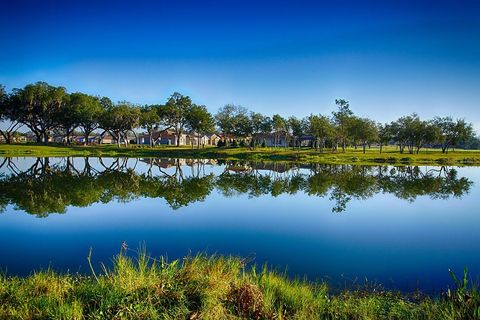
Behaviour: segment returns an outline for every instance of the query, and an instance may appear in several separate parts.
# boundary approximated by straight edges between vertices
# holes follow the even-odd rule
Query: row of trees
[[[5,125],[0,132],[7,143],[11,143],[13,134],[22,126],[27,127],[36,137],[37,142],[48,142],[52,134],[62,134],[68,144],[72,133],[76,130],[80,130],[84,136],[85,143],[88,143],[89,136],[97,129],[101,129],[103,134],[108,132],[118,143],[123,142],[128,145],[127,133],[131,132],[136,135],[135,129],[141,128],[147,131],[151,136],[154,130],[159,129],[165,130],[172,129],[179,135],[185,130],[190,130],[199,133],[214,132],[214,119],[207,110],[205,106],[194,104],[189,97],[175,92],[164,105],[150,105],[142,106],[123,101],[115,104],[109,98],[94,96],[82,93],[67,93],[65,88],[52,86],[44,82],[26,85],[23,89],[13,89],[11,93],[7,94],[4,87],[0,87],[0,116]]]
[[[297,148],[305,144],[322,152],[326,147],[336,151],[340,148],[344,151],[349,146],[366,148],[374,143],[380,145],[380,153],[385,145],[396,144],[401,152],[418,153],[423,146],[439,146],[445,154],[452,147],[464,145],[466,141],[474,137],[473,126],[462,119],[455,120],[449,117],[436,117],[430,120],[423,120],[416,114],[402,117],[390,123],[380,124],[371,119],[359,117],[352,112],[348,101],[341,99],[335,101],[337,108],[331,115],[312,114],[302,119],[293,116],[285,118],[277,114],[270,117],[233,104],[224,105],[213,117],[205,106],[194,104],[190,98],[179,93],[174,93],[165,104],[148,105],[142,106],[123,101],[115,104],[109,98],[88,95],[83,93],[67,93],[65,88],[52,86],[44,82],[37,82],[8,93],[0,85],[0,118],[7,125],[0,131],[7,143],[11,142],[12,135],[22,126],[26,126],[36,137],[38,142],[48,143],[50,136],[54,133],[64,135],[67,143],[75,130],[80,130],[88,144],[88,137],[96,130],[101,130],[103,134],[107,132],[120,144],[121,140],[128,145],[127,133],[131,132],[136,136],[136,129],[141,128],[150,135],[150,143],[153,143],[152,135],[157,130],[174,130],[177,136],[188,130],[199,134],[221,132],[225,138],[224,144],[234,139],[248,140],[252,148],[260,145],[267,135],[273,136],[273,146],[285,145]]]
[[[351,111],[348,101],[338,98],[335,102],[338,108],[330,115],[312,114],[302,119],[292,116],[286,119],[276,113],[272,118],[258,113],[250,112],[245,108],[233,105],[225,105],[215,116],[218,126],[222,133],[238,137],[252,137],[252,145],[254,146],[260,143],[262,134],[273,133],[275,147],[279,140],[284,139],[288,141],[287,145],[298,147],[302,145],[301,141],[307,139],[311,141],[310,146],[322,152],[324,148],[328,147],[335,151],[340,147],[344,152],[347,146],[362,147],[364,152],[367,147],[374,143],[379,143],[381,153],[383,146],[393,143],[398,145],[402,154],[406,149],[410,153],[418,153],[421,148],[428,145],[440,147],[445,154],[452,147],[457,146],[474,137],[473,126],[462,119],[454,120],[450,117],[436,117],[431,120],[423,120],[416,114],[402,117],[390,123],[382,124],[370,119],[357,116]]]

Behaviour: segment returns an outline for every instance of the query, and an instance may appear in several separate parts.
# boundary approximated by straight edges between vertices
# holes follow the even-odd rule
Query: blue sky
[[[0,5],[0,82],[9,89],[40,80],[67,87],[68,91],[81,91],[139,103],[162,103],[174,90],[190,95],[195,102],[206,105],[213,112],[226,103],[234,103],[262,113],[304,116],[313,113],[330,113],[334,108],[334,98],[349,99],[354,113],[381,121],[391,121],[404,114],[415,112],[426,118],[441,114],[465,118],[480,129],[480,1],[215,1],[171,1],[151,2],[47,1],[3,1]]]

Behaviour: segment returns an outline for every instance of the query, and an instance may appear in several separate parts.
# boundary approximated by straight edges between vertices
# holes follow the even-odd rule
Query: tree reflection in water
[[[446,199],[450,197],[460,197],[469,191],[474,183],[465,177],[459,177],[455,168],[441,167],[425,170],[412,166],[397,167],[280,163],[268,163],[232,161],[171,159],[133,159],[123,158],[109,159],[95,158],[95,167],[91,163],[93,158],[64,158],[60,159],[37,158],[25,169],[19,169],[18,160],[4,157],[0,164],[0,209],[3,211],[9,203],[17,209],[42,217],[52,213],[65,213],[68,206],[84,207],[94,203],[108,203],[112,201],[120,201],[127,202],[141,197],[165,199],[171,208],[176,209],[205,199],[216,188],[225,198],[244,194],[251,198],[266,195],[276,197],[283,194],[295,194],[301,191],[311,196],[326,198],[333,201],[333,212],[344,212],[352,199],[367,199],[378,193],[387,193],[411,202],[420,196],[428,196],[433,199]],[[221,169],[219,174],[206,171],[204,167],[214,165]],[[138,168],[141,161],[142,169]]]

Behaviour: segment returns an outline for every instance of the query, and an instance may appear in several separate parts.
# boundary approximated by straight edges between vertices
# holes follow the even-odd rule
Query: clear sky
[[[304,116],[313,113],[330,113],[334,108],[334,98],[349,99],[354,113],[381,121],[391,121],[402,115],[414,112],[425,118],[442,115],[464,118],[474,123],[476,130],[480,130],[480,1],[407,1],[281,1],[184,1],[178,0],[149,2],[135,1],[123,2],[77,1],[4,1],[0,2],[0,82],[9,89],[40,80],[65,87],[71,92],[80,91],[138,103],[163,103],[174,90],[190,95],[195,103],[204,104],[213,112],[226,103],[234,103],[262,113]]]

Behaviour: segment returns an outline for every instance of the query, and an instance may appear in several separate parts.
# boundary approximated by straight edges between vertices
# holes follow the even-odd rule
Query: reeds
[[[461,280],[451,274],[456,286],[438,297],[419,295],[415,297],[385,290],[372,290],[368,287],[347,290],[334,294],[330,293],[326,283],[314,283],[298,279],[289,279],[283,274],[264,267],[260,269],[246,265],[245,260],[237,257],[211,256],[201,254],[170,262],[163,258],[153,260],[143,248],[134,258],[127,254],[130,250],[124,246],[115,258],[111,270],[103,267],[103,271],[94,276],[59,274],[49,270],[35,273],[25,278],[0,276],[0,319],[480,319],[480,296],[476,286],[469,285],[467,271]]]

